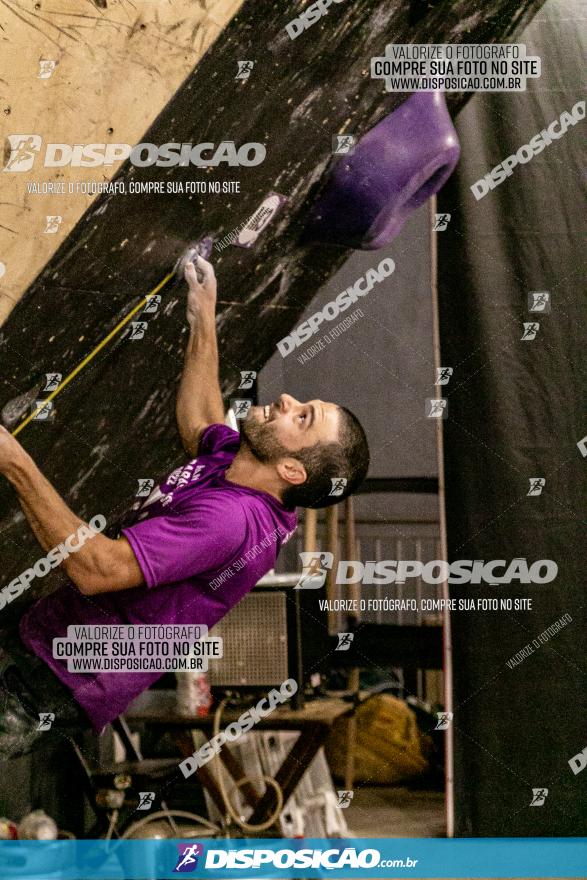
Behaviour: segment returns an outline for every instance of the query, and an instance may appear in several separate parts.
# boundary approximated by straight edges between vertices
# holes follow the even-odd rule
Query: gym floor
[[[401,786],[396,787],[368,786],[356,789],[353,800],[347,811],[346,819],[352,834],[357,837],[438,838],[445,837],[444,792],[436,790],[426,790]]]
[[[436,790],[411,789],[407,787],[374,787],[355,788],[355,794],[346,816],[350,831],[357,837],[438,838],[445,837],[444,792]]]
[[[436,838],[445,836],[444,792],[436,790],[426,790],[401,786],[356,787],[353,800],[346,812],[346,820],[350,830],[354,836],[361,837]]]

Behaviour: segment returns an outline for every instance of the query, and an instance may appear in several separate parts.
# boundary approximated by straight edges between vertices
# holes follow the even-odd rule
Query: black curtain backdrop
[[[439,233],[441,361],[455,371],[445,391],[449,410],[444,424],[449,559],[553,559],[560,567],[556,581],[545,585],[475,586],[451,587],[451,597],[531,597],[533,610],[453,612],[456,832],[457,836],[584,836],[587,831],[587,769],[575,775],[567,762],[587,747],[584,499],[586,460],[576,445],[587,433],[581,402],[585,344],[585,216],[581,148],[586,122],[579,123],[478,202],[469,187],[582,98],[581,4],[549,1],[518,40],[542,58],[542,78],[533,81],[527,93],[477,95],[457,119],[463,154],[458,170],[441,195],[438,210],[453,214],[447,231]],[[552,306],[550,314],[529,314],[527,299],[530,291],[550,291]],[[567,613],[573,620],[542,645],[539,635]],[[534,341],[522,341],[523,323],[536,320],[540,326]],[[535,651],[511,669],[506,662],[529,643]],[[546,479],[541,495],[528,496],[531,477]],[[531,806],[534,789],[549,789],[542,806]]]

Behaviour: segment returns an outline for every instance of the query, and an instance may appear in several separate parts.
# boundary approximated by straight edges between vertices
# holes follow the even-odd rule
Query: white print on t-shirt
[[[159,487],[156,486],[142,505],[138,504],[134,505],[133,509],[138,509],[140,506],[141,512],[141,516],[138,518],[144,518],[146,515],[146,509],[154,503],[160,501],[162,506],[165,507],[169,505],[173,499],[173,493],[162,493]]]
[[[172,486],[176,483],[182,471],[181,467],[173,471],[168,477],[166,481],[168,485]]]
[[[205,465],[201,464],[197,465],[198,459],[195,459],[187,463],[184,467],[178,468],[171,473],[165,482],[171,486],[177,484],[177,489],[181,487],[197,480],[201,475],[204,469]]]
[[[173,486],[176,482],[175,490],[199,479],[205,467],[203,464],[197,465],[197,458],[188,463],[185,467],[178,468],[171,473],[165,482],[169,486]],[[147,515],[147,508],[151,506],[154,502],[160,501],[162,507],[167,507],[173,500],[175,489],[165,494],[161,491],[160,487],[156,487],[145,500],[142,504],[138,502],[133,506],[133,510],[140,510],[141,512],[137,519],[138,520],[144,519]]]
[[[194,471],[191,478],[191,482],[193,482],[200,478],[202,472],[204,469],[204,465],[199,465]]]

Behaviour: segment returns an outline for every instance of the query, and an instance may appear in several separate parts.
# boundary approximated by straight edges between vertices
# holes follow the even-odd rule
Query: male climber
[[[124,711],[131,701],[161,676],[162,672],[68,672],[66,661],[53,658],[53,638],[66,637],[68,625],[197,624],[213,627],[274,565],[280,548],[296,527],[296,507],[326,507],[354,491],[367,474],[369,455],[364,430],[349,410],[317,399],[303,404],[285,393],[269,405],[252,407],[242,425],[242,435],[224,425],[215,324],[216,281],[212,265],[198,257],[198,270],[189,262],[184,273],[188,284],[187,314],[190,332],[176,404],[177,425],[190,461],[170,474],[148,497],[136,505],[117,538],[97,533],[62,562],[68,581],[30,607],[21,618],[18,633],[4,634],[0,644],[0,757],[26,752],[39,735],[39,713],[55,713],[53,728],[93,726],[97,732]],[[11,482],[35,537],[46,553],[69,539],[85,524],[74,514],[14,437],[0,428],[0,473]],[[332,480],[347,479],[343,494],[331,495]],[[250,561],[232,569],[231,564],[243,558]]]

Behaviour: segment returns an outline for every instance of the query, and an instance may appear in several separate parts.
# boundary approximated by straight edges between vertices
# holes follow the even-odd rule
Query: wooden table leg
[[[285,805],[291,796],[315,755],[326,739],[329,729],[327,725],[317,723],[306,725],[293,745],[274,778],[282,790]],[[252,815],[249,820],[249,824],[259,824],[265,820],[275,808],[276,802],[275,790],[269,786],[257,804]]]
[[[196,770],[195,775],[202,786],[210,795],[223,818],[226,813],[226,809],[222,795],[218,786],[214,775],[203,765]],[[191,732],[185,729],[176,728],[172,733],[172,737],[178,748],[183,758],[192,756],[194,749],[193,738]]]

